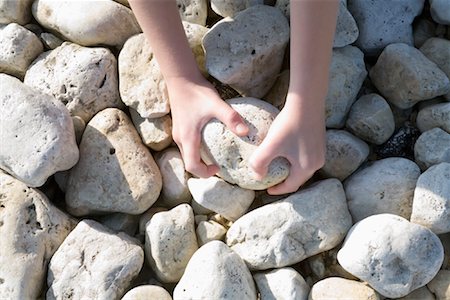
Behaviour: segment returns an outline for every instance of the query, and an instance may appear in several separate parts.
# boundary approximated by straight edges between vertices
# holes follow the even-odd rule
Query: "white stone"
[[[315,185],[291,195],[285,199],[258,208],[248,213],[236,221],[227,232],[226,241],[228,245],[245,260],[249,268],[257,270],[287,266],[299,262],[308,257],[335,247],[342,241],[352,223],[347,207],[345,195],[342,185],[337,179],[329,179],[320,182]]]
[[[225,227],[218,223],[213,221],[201,221],[198,225],[196,230],[197,238],[199,243],[199,247],[213,240],[223,240],[227,231]]]
[[[195,252],[188,264],[182,278],[176,286],[173,295],[174,300],[218,299],[231,300],[237,299],[242,300],[257,300],[256,291],[252,276],[242,259],[222,242],[218,241],[211,241],[203,246]]]
[[[39,54],[43,52],[43,46],[40,40],[35,34],[23,27],[15,23],[11,23],[3,27],[0,25],[0,72],[9,74],[23,79],[23,77],[28,67]],[[0,0],[0,12],[1,10],[1,2]]]
[[[337,257],[340,264],[349,272],[364,281],[368,282],[371,287],[384,296],[390,298],[397,298],[405,296],[414,290],[427,284],[437,273],[443,261],[443,247],[438,237],[431,231],[423,226],[412,223],[401,217],[390,214],[381,214],[371,216],[355,224],[349,232]]]
[[[404,158],[396,157],[392,157],[375,161],[371,164],[355,173],[345,181],[345,185],[348,207],[355,223],[369,216],[382,213],[396,214],[409,220],[411,214],[414,190],[418,179],[420,175],[420,169],[414,162]]]
[[[53,254],[75,225],[75,221],[55,207],[44,194],[36,189],[30,188],[23,183],[0,171],[0,247],[1,251],[0,260],[0,299],[38,299],[50,259]]]
[[[138,274],[144,262],[144,253],[141,247],[135,241],[125,234],[121,233],[115,234],[95,221],[83,219],[67,237],[50,260],[47,282],[49,288],[46,295],[46,299],[65,299],[69,298],[76,299],[88,298],[93,299],[116,299],[121,297],[130,283]]]
[[[420,110],[417,116],[416,120],[416,124],[420,131],[423,132],[430,130],[436,127],[438,127],[444,130],[448,133],[450,133],[450,103],[439,103],[437,104],[430,105]]]
[[[255,197],[255,192],[252,190],[244,189],[228,183],[222,179],[213,176],[208,178],[190,178],[188,181],[188,186],[195,201],[203,207],[220,214],[229,220],[234,221],[243,215],[249,208]]]
[[[429,281],[427,286],[434,294],[438,300],[445,300],[450,299],[450,270],[440,270],[430,283]]]
[[[266,272],[259,272],[254,274],[253,277],[256,283],[260,296],[260,300],[266,300],[287,299],[304,300],[308,299],[310,288],[303,278],[298,272],[291,268],[286,267]]]
[[[207,0],[177,0],[178,9],[182,20],[204,26],[206,25],[207,14],[208,10],[208,5]]]
[[[450,162],[450,134],[439,128],[435,128],[430,130],[429,130],[422,133],[417,140],[414,146],[414,154],[416,163],[420,166],[422,170],[425,170],[431,166],[443,162]]]
[[[134,109],[130,108],[129,110],[133,122],[145,145],[155,151],[160,151],[168,147],[173,141],[172,136],[172,121],[171,116],[167,115],[157,118],[142,118]]]
[[[23,25],[27,24],[31,18],[31,7],[33,0],[0,0],[0,24],[17,23]]]
[[[289,39],[289,25],[285,16],[276,8],[264,5],[255,5],[239,13],[233,18],[227,17],[218,22],[208,31],[203,40],[203,44],[206,54],[206,68],[211,75],[246,96],[259,98],[266,94],[275,81],[275,76],[280,70],[283,60],[286,45]]]
[[[363,141],[344,130],[327,130],[326,135],[326,147],[325,164],[320,171],[328,177],[332,177],[340,179],[342,181],[354,172],[367,158],[369,154],[369,146]]]
[[[105,45],[114,46],[119,46],[123,45],[127,38],[140,32],[140,28],[131,10],[124,6],[111,0],[99,0],[87,3],[86,0],[58,1],[50,0],[35,0],[32,6],[32,14],[39,24],[51,31],[55,31],[69,40],[83,46]]]
[[[450,163],[441,163],[428,168],[419,178],[414,193],[414,195],[411,218],[411,222],[416,223],[431,229],[434,233],[439,234],[450,232]]]
[[[341,300],[379,300],[381,299],[375,291],[371,288],[365,284],[354,280],[350,280],[338,277],[330,277],[319,281],[312,286],[311,291],[309,295],[309,300],[324,300],[328,299]]]
[[[430,0],[430,12],[432,17],[434,21],[440,24],[449,25],[450,25],[450,4],[448,1],[444,0]]]
[[[163,288],[159,286],[153,285],[143,285],[136,287],[127,292],[121,299],[122,300],[142,300],[146,299],[165,300],[172,300],[172,298],[168,291]]]
[[[143,236],[145,236],[146,228],[147,223],[150,221],[154,214],[155,214],[162,211],[167,211],[167,209],[163,207],[152,206],[144,213],[140,216],[139,223],[139,234]]]
[[[54,97],[58,100],[65,104],[72,116],[79,116],[87,123],[95,114],[104,109],[110,107],[123,108],[124,106],[120,99],[118,88],[117,63],[116,59],[109,49],[103,48],[97,48],[83,47],[73,43],[66,42],[59,47],[38,57],[29,68],[25,76],[24,83]]]
[[[376,64],[371,68],[369,76],[375,86],[388,101],[402,109],[406,109],[410,108],[420,101],[431,99],[438,96],[446,94],[450,91],[450,81],[444,72],[433,62],[426,57],[422,52],[415,48],[406,44],[400,43],[388,45],[379,56]]]
[[[266,136],[272,122],[275,118],[279,111],[267,102],[254,98],[245,97],[243,98],[234,98],[227,101],[233,109],[238,112],[248,125],[249,129],[247,136],[243,137],[238,137],[222,123],[216,119],[213,119],[204,126],[202,134],[201,151],[201,157],[205,163],[218,165],[220,169],[218,175],[229,183],[236,184],[243,188],[257,190],[262,190],[281,182],[288,176],[289,170],[289,164],[287,160],[280,157],[275,159],[270,163],[267,176],[261,180],[254,179],[254,173],[249,164],[250,157]]]
[[[146,225],[145,248],[146,258],[159,280],[163,282],[171,283],[178,282],[185,271],[186,266],[194,253],[198,248],[197,240],[195,232],[194,215],[191,207],[186,204],[182,204],[168,211],[156,213]]]
[[[42,186],[48,177],[59,171],[66,170],[75,165],[79,157],[78,148],[75,141],[75,135],[72,121],[68,112],[64,105],[49,95],[44,94],[27,86],[14,77],[4,74],[0,74],[0,84],[1,88],[0,97],[0,140],[2,144],[0,148],[0,168],[32,187]]]
[[[161,174],[148,148],[143,145],[131,122],[124,112],[114,108],[108,108],[95,115],[88,124],[84,132],[80,146],[80,159],[77,165],[71,169],[67,185],[66,200],[67,208],[70,213],[77,216],[103,212],[119,212],[131,214],[140,214],[149,208],[157,199],[161,190],[162,184]]]
[[[346,0],[339,0],[339,7],[335,33],[333,47],[343,47],[349,45],[353,43],[357,40],[359,33],[358,27],[355,20],[351,14],[348,10],[346,4]]]
[[[211,0],[211,7],[214,12],[223,17],[232,17],[237,14],[237,13],[246,9],[252,6],[260,4],[264,4],[264,0],[237,0],[233,1],[219,0]]]

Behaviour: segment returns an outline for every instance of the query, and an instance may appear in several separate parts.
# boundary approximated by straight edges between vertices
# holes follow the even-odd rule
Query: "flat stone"
[[[324,300],[328,299],[343,300],[377,300],[381,299],[377,293],[371,288],[365,284],[354,280],[350,280],[338,277],[329,277],[318,282],[313,285],[308,299],[311,300]]]
[[[29,186],[34,187],[43,185],[48,178],[58,171],[67,170],[77,163],[79,156],[78,148],[75,141],[75,135],[72,121],[66,107],[51,96],[29,87],[13,77],[5,74],[0,74],[0,85],[2,89],[0,93],[0,110],[2,116],[0,120],[0,140],[3,144],[0,148],[0,168],[6,171]]]
[[[414,290],[427,284],[438,272],[443,260],[443,247],[438,237],[431,231],[423,226],[412,223],[401,217],[390,214],[379,214],[367,218],[355,224],[349,232],[337,257],[340,264],[349,272],[362,280],[367,281],[369,285],[382,295],[389,298],[397,298],[405,296]]]
[[[121,299],[122,300],[140,300],[147,299],[168,300],[172,300],[172,298],[168,291],[161,287],[156,285],[142,285],[137,287],[136,287],[127,292]]]
[[[144,144],[151,149],[155,151],[159,151],[163,150],[169,146],[173,142],[172,135],[172,121],[171,116],[167,115],[157,118],[142,118],[134,109],[130,108],[129,110],[133,122],[137,130],[141,137]]]
[[[261,180],[254,179],[254,173],[248,162],[252,154],[261,143],[266,136],[272,122],[275,118],[279,111],[267,102],[254,98],[245,97],[231,99],[226,102],[235,110],[239,113],[246,122],[249,128],[249,133],[244,137],[238,137],[232,132],[222,123],[216,119],[213,119],[204,126],[202,134],[201,151],[201,157],[204,162],[217,165],[220,169],[218,175],[229,183],[236,184],[245,189],[262,190],[281,182],[288,176],[289,170],[289,162],[284,158],[277,158],[273,160],[269,166],[267,176]]]
[[[347,197],[347,203],[354,222],[357,222],[369,216],[377,214],[386,213],[394,214],[409,219],[411,214],[414,191],[418,179],[420,175],[420,169],[414,162],[404,158],[396,157],[392,157],[376,161],[355,173],[347,179],[344,186]]]
[[[389,45],[383,50],[376,63],[372,68],[369,75],[374,85],[388,101],[402,109],[410,108],[420,101],[431,99],[438,96],[446,94],[450,91],[450,81],[444,72],[433,62],[426,57],[422,52],[415,48],[406,44],[398,43]]]
[[[84,132],[80,146],[80,159],[77,165],[71,169],[67,185],[66,198],[67,209],[73,215],[82,216],[94,213],[111,212],[119,212],[131,214],[140,214],[147,210],[157,199],[161,190],[162,184],[161,174],[148,148],[143,145],[139,136],[129,119],[124,112],[114,108],[108,108],[95,115],[88,124]]]
[[[37,58],[27,72],[25,76],[24,83],[54,97],[58,100],[65,104],[72,116],[79,116],[87,123],[95,114],[104,109],[110,107],[123,108],[124,106],[120,98],[118,88],[117,63],[115,56],[107,48],[99,48],[83,47],[73,43],[66,42],[54,50],[45,53]]]
[[[255,5],[239,13],[233,18],[228,17],[218,22],[208,31],[203,40],[203,44],[206,54],[206,68],[211,75],[224,83],[229,85],[243,95],[258,98],[264,96],[275,82],[275,75],[280,72],[287,43],[289,39],[289,25],[286,18],[279,9],[264,5]]]
[[[416,162],[421,168],[423,170],[425,170],[431,166],[442,162],[446,162],[450,163],[450,147],[447,145],[450,145],[450,134],[439,128],[433,128],[433,129],[426,131],[420,135],[416,142],[414,146],[414,154]]]
[[[239,256],[222,242],[218,241],[211,241],[197,250],[191,258],[181,279],[174,289],[173,300],[200,299],[224,299],[257,300],[257,295],[252,276],[245,264]]]
[[[116,299],[121,297],[130,283],[138,274],[144,262],[144,252],[137,242],[125,234],[121,233],[116,234],[94,221],[85,219],[79,222],[75,228],[67,237],[50,260],[47,282],[49,288],[46,295],[46,299],[60,299],[67,298],[80,299],[86,297],[94,299]]]
[[[48,262],[54,253],[75,225],[75,221],[55,207],[44,194],[36,189],[27,187],[24,183],[0,171],[0,247],[1,251],[0,260],[0,298],[7,299],[37,299],[40,293],[46,275]]]
[[[341,184],[337,179],[327,179],[320,182],[315,185],[297,192],[282,200],[261,207],[251,211],[236,221],[227,232],[226,243],[245,260],[250,269],[259,270],[282,267],[294,264],[308,257],[335,247],[342,241],[352,223],[347,207],[345,193]]]
[[[450,4],[448,1],[444,0],[430,0],[430,10],[431,16],[435,22],[445,25],[450,25]]]
[[[416,121],[417,126],[421,132],[424,132],[432,129],[438,127],[442,129],[448,133],[450,133],[450,103],[437,103],[439,104],[434,104],[426,107],[420,110],[417,116]]]
[[[32,0],[0,0],[0,24],[17,23],[21,25],[25,25],[30,21],[31,17],[31,10]]]
[[[204,26],[206,25],[206,22],[208,10],[208,0],[176,0],[180,15],[182,20]]]
[[[211,7],[214,12],[219,15],[223,17],[231,17],[235,16],[238,12],[242,11],[252,6],[260,4],[264,4],[264,0],[237,0],[233,1],[219,0],[211,0]]]
[[[333,47],[337,48],[346,46],[354,43],[357,39],[359,34],[359,30],[355,20],[351,14],[347,9],[346,0],[340,0],[339,3],[338,18],[337,16],[336,30],[334,38]]]
[[[198,225],[196,231],[198,241],[200,246],[201,246],[211,241],[216,240],[223,240],[227,231],[227,229],[222,225],[216,222],[212,221],[201,221]]]
[[[428,286],[428,288],[433,292],[437,299],[446,299],[450,298],[450,270],[440,270],[430,283],[429,281]]]

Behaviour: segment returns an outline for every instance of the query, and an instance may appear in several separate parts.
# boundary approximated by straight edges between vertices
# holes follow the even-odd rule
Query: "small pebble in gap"
[[[420,131],[414,126],[410,123],[406,122],[403,126],[399,128],[395,134],[385,143],[379,146],[374,146],[374,151],[378,159],[390,157],[403,157],[414,161],[414,145],[416,141],[420,135]]]

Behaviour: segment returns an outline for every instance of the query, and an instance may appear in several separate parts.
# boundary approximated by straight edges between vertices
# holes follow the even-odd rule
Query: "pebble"
[[[136,287],[127,292],[121,299],[122,300],[142,300],[146,299],[165,300],[172,300],[172,298],[168,291],[161,287],[156,285],[142,285],[137,287]]]
[[[431,166],[442,162],[446,162],[450,163],[450,134],[439,128],[433,128],[433,129],[423,132],[417,140],[414,146],[414,151],[415,159],[416,163],[420,166],[422,170],[425,170]]]
[[[381,298],[374,290],[365,284],[354,280],[350,280],[338,277],[330,277],[320,281],[316,283],[312,286],[311,291],[309,295],[309,300],[327,300],[331,299],[338,300],[380,300]]]
[[[398,300],[433,300],[437,299],[435,297],[426,286],[415,290],[406,296],[404,297],[398,298]]]
[[[208,0],[176,0],[179,12],[182,20],[185,21],[205,26],[206,24],[208,9]]]
[[[403,157],[414,161],[414,145],[420,134],[419,130],[408,122],[407,122],[399,128],[388,140],[388,141],[383,144],[379,146],[374,147],[374,151],[378,159],[390,157]]]
[[[198,225],[196,231],[199,246],[201,246],[211,241],[216,240],[223,240],[227,231],[225,227],[218,223],[214,221],[201,221]]]
[[[435,295],[438,300],[442,299],[443,300],[449,299],[450,297],[450,270],[440,270],[434,278],[427,285],[430,291]]]
[[[103,225],[116,232],[123,232],[131,236],[135,236],[136,232],[138,228],[139,216],[121,213],[113,213],[100,217],[99,222]]]
[[[264,4],[264,0],[237,0],[233,1],[219,0],[211,0],[211,7],[214,12],[219,15],[223,17],[233,17],[238,13],[252,6]]]
[[[416,121],[417,126],[421,132],[424,132],[432,129],[438,127],[442,129],[448,133],[450,133],[450,103],[436,103],[438,104],[433,104],[426,107],[420,110],[417,116]]]
[[[46,49],[53,50],[58,47],[62,45],[64,42],[63,40],[50,33],[46,32],[44,32],[39,35],[39,36]]]
[[[445,25],[450,25],[450,4],[448,1],[444,0],[430,0],[430,10],[431,16],[435,22]]]
[[[0,24],[17,23],[21,25],[25,25],[30,21],[31,17],[31,6],[33,1],[29,0],[15,0],[11,1],[5,0],[0,1]]]
[[[359,30],[355,20],[351,14],[347,9],[346,0],[339,0],[339,7],[335,34],[334,38],[333,47],[337,48],[346,46],[354,43],[357,39],[359,34]]]
[[[152,206],[145,212],[140,216],[139,221],[139,235],[145,236],[146,228],[147,223],[150,221],[154,214],[159,213],[157,212],[167,211],[167,209],[163,207],[156,206]]]

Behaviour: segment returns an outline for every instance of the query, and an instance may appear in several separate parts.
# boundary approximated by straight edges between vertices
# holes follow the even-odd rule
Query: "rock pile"
[[[83,1],[23,0],[0,0],[0,299],[258,299],[450,299],[450,2],[446,0],[341,0],[326,101],[327,148],[325,166],[302,188],[293,194],[271,197],[263,190],[286,179],[290,166],[283,157],[273,161],[266,179],[254,180],[247,159],[264,138],[286,96],[290,71],[286,53],[289,40],[289,0],[265,1],[177,0],[186,35],[201,71],[227,94],[238,95],[225,100],[244,117],[250,128],[248,136],[239,138],[215,119],[204,127],[201,151],[203,159],[221,167],[217,175],[207,179],[196,178],[187,172],[180,152],[172,140],[168,92],[150,44],[142,33],[126,0]]]

